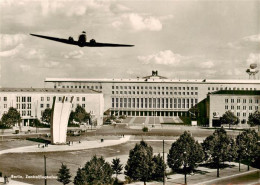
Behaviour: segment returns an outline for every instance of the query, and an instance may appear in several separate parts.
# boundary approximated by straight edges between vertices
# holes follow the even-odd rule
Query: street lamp
[[[184,153],[184,178],[185,184],[187,184],[186,171],[186,151],[184,151],[183,155]]]

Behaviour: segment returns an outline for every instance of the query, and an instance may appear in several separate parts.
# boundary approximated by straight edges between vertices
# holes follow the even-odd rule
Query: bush
[[[143,127],[142,130],[144,132],[148,132],[148,127]]]
[[[122,115],[118,117],[121,119],[126,119],[126,115]]]

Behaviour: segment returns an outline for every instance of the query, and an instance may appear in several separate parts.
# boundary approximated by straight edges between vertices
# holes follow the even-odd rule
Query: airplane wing
[[[46,39],[55,41],[65,43],[67,44],[78,45],[78,42],[76,41],[71,40],[67,39],[58,38],[54,37],[46,36],[34,34],[30,34],[30,35]]]
[[[89,47],[133,47],[134,45],[119,44],[107,43],[103,43],[93,42],[95,43],[91,42],[86,42],[84,46]]]
[[[80,45],[82,47],[111,47],[131,47],[135,45],[132,45],[121,44],[105,43],[100,43],[93,41],[95,42],[86,42]],[[42,38],[55,41],[68,44],[75,45],[79,46],[79,45],[78,41],[77,41],[66,39],[53,37],[40,35],[34,34],[29,34],[33,36]]]

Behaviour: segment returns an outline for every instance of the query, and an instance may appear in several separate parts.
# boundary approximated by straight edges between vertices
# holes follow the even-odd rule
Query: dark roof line
[[[260,90],[222,90],[218,91],[210,93],[211,94],[224,94],[239,95],[260,95]]]

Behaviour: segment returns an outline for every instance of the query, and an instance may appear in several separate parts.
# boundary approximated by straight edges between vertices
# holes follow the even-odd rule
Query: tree
[[[61,182],[62,184],[63,182],[63,185],[69,184],[71,182],[70,178],[71,178],[70,170],[68,169],[66,165],[62,164],[60,169],[59,170],[57,175],[58,177],[57,181]]]
[[[230,111],[226,111],[220,119],[221,124],[229,124],[229,128],[230,130],[230,125],[233,125],[238,124],[238,119],[234,114],[234,113]]]
[[[120,158],[116,158],[112,160],[112,165],[111,166],[114,173],[115,175],[116,173],[116,180],[119,173],[120,175],[123,168],[123,166],[124,165],[120,164]]]
[[[260,124],[260,112],[259,111],[255,111],[254,113],[249,115],[248,120],[248,124],[249,122],[250,126],[253,126],[258,125],[258,132],[260,129],[259,130]]]
[[[48,108],[46,108],[43,112],[42,117],[42,121],[45,122],[49,123],[50,125],[51,119],[52,109]]]
[[[146,142],[142,141],[141,140],[140,144],[136,144],[134,148],[130,150],[129,155],[129,157],[127,163],[125,167],[125,175],[134,180],[140,180],[144,182],[144,185],[149,181],[152,180],[152,176],[154,172],[154,168],[155,166],[153,160],[152,162],[153,155],[153,151],[152,147],[147,144]]]
[[[1,123],[4,127],[9,128],[13,127],[16,124],[14,123],[19,123],[19,125],[22,120],[21,119],[20,113],[17,111],[18,110],[12,107],[10,107],[7,113],[4,113],[1,119]]]
[[[196,168],[198,163],[202,162],[203,160],[204,155],[202,147],[191,135],[189,132],[185,131],[172,145],[169,151],[168,157],[167,160],[168,165],[172,170],[173,171],[180,169],[182,165],[186,168],[187,166],[187,171],[191,171],[195,169]]]
[[[85,185],[86,183],[86,176],[84,170],[80,168],[78,168],[77,174],[74,179],[74,185]]]
[[[166,165],[164,161],[162,155],[161,157],[159,153],[158,155],[155,155],[152,160],[153,160],[154,164],[155,164],[155,168],[153,173],[152,175],[152,179],[158,181],[163,181],[164,175],[164,173],[166,169]]]
[[[214,131],[213,135],[211,135],[206,138],[202,144],[203,149],[205,154],[205,160],[212,161],[217,167],[217,177],[219,177],[219,172],[220,164],[221,160],[223,162],[227,159],[231,160],[232,162],[232,155],[236,155],[234,154],[230,155],[230,152],[227,150],[230,149],[232,141],[230,137],[227,134],[224,128],[222,126],[221,128]]]
[[[75,121],[80,123],[89,121],[90,119],[90,114],[86,112],[84,108],[79,105],[78,105],[75,110],[75,112],[72,112],[70,116],[70,121],[76,120]]]
[[[85,184],[86,183],[92,185],[93,185],[112,184],[113,180],[112,177],[113,171],[109,163],[107,162],[105,162],[104,158],[101,156],[99,159],[97,156],[93,156],[92,159],[85,164],[84,170],[86,178]]]
[[[239,161],[239,163],[241,159],[245,161],[247,161],[246,162],[248,166],[248,171],[250,165],[255,159],[259,157],[260,154],[258,153],[260,149],[259,150],[258,140],[258,136],[255,130],[253,130],[249,129],[244,131],[236,137],[236,142],[238,146]]]

